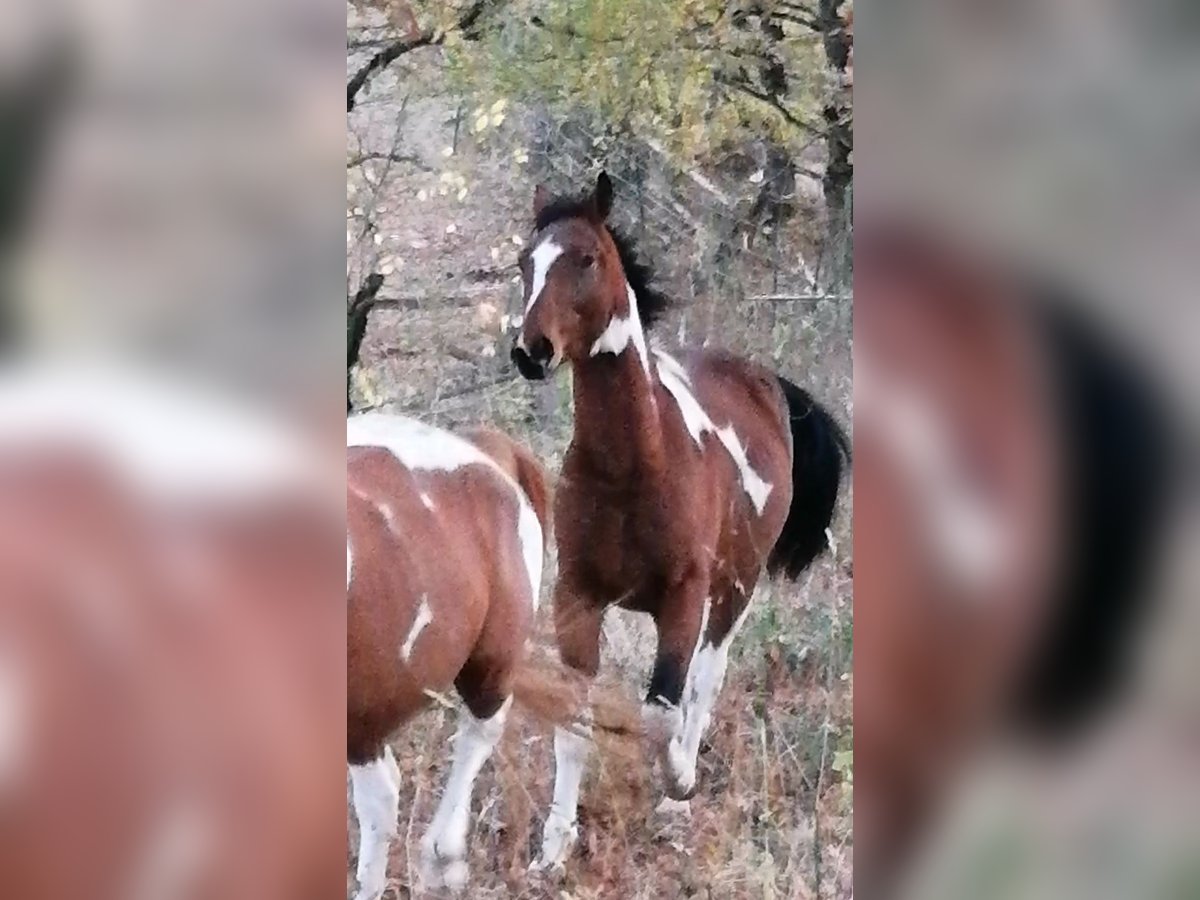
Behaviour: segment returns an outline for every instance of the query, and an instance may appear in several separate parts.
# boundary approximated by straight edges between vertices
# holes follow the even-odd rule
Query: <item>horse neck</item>
[[[589,467],[615,479],[623,479],[633,474],[654,473],[664,465],[661,428],[648,361],[644,362],[637,346],[646,347],[634,309],[631,316],[641,338],[638,342],[630,341],[619,354],[601,353],[577,362],[574,367],[573,387],[575,414],[573,446],[588,460]]]

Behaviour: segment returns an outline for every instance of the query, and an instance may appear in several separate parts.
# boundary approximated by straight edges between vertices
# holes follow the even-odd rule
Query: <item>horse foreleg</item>
[[[584,710],[580,723],[555,728],[555,780],[551,807],[545,823],[540,857],[534,864],[535,870],[563,865],[577,836],[577,816],[580,787],[591,747],[591,715],[588,706],[588,689],[599,669],[599,642],[604,610],[587,604],[571,592],[556,592],[554,608],[557,640],[562,661],[577,677],[578,707]]]
[[[399,793],[399,771],[390,747],[385,747],[379,757],[367,763],[350,767],[354,807],[360,830],[358,861],[356,874],[359,886],[355,900],[379,900],[386,887],[386,873],[390,843],[396,835]]]
[[[700,667],[709,663],[703,652],[710,629],[711,601],[706,580],[697,578],[686,581],[670,592],[655,615],[658,637],[658,648],[650,685],[643,709],[643,717],[648,737],[661,762],[667,795],[674,800],[687,800],[695,790],[695,754],[687,754],[685,741],[689,722],[694,714],[695,679]]]
[[[455,739],[453,763],[443,795],[433,821],[422,843],[422,860],[425,879],[433,886],[446,886],[456,890],[461,889],[467,881],[466,845],[469,827],[470,804],[475,781],[484,764],[491,755],[502,734],[507,712],[513,700],[510,695],[489,718],[478,718],[468,709],[462,709]]]

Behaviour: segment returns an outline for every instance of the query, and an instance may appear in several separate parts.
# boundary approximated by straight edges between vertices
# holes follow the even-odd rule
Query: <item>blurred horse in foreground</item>
[[[1142,596],[1165,506],[1172,454],[1166,409],[1141,370],[1065,299],[950,245],[903,230],[860,229],[855,250],[855,383],[857,464],[855,518],[855,878],[860,900],[893,891],[965,763],[990,735],[1033,737],[1059,746],[1085,733],[1124,686],[1129,653],[1148,606]]]
[[[258,412],[154,377],[82,368],[76,371],[5,368],[0,379],[0,893],[25,900],[149,900],[153,898],[325,900],[345,890],[345,789],[340,722],[344,699],[344,609],[339,582],[340,467],[332,457],[325,466],[305,444]]]

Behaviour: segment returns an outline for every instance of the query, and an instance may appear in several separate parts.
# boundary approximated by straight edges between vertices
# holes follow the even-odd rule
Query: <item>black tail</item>
[[[768,572],[794,579],[828,546],[827,530],[832,520],[844,465],[849,465],[851,458],[850,440],[834,418],[799,387],[780,376],[779,380],[787,402],[793,443],[793,494],[790,509],[781,534],[770,554],[767,564]]]
[[[1065,575],[1050,626],[1020,689],[1017,711],[1022,721],[1042,736],[1067,737],[1093,720],[1124,684],[1135,636],[1151,611],[1147,590],[1177,469],[1177,438],[1160,393],[1148,374],[1109,337],[1092,328],[1070,304],[1051,293],[1042,311],[1049,355],[1056,367],[1065,441],[1066,559]]]

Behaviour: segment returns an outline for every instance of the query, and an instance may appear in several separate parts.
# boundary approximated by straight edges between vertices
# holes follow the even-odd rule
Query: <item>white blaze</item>
[[[553,264],[563,252],[563,248],[551,238],[547,238],[533,249],[531,256],[533,267],[533,275],[530,296],[526,306],[526,318],[533,307],[545,286],[549,270]]]

